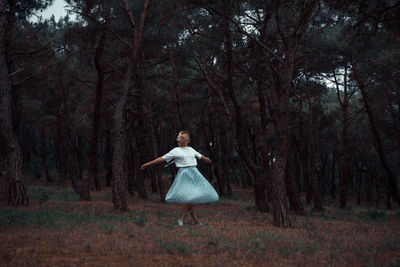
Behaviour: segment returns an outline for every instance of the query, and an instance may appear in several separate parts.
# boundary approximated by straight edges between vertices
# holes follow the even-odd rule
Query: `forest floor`
[[[32,184],[28,186],[31,203],[29,207],[0,207],[0,266],[197,266],[400,266],[400,208],[396,206],[391,210],[365,206],[358,206],[352,203],[344,210],[330,202],[324,203],[324,212],[320,214],[314,213],[307,207],[307,216],[300,216],[290,213],[291,228],[281,228],[271,225],[272,218],[271,214],[256,212],[252,190],[233,186],[233,198],[220,198],[217,203],[197,206],[198,216],[204,225],[196,226],[188,215],[184,227],[177,226],[177,219],[181,206],[160,203],[158,194],[151,194],[146,201],[136,196],[128,196],[129,213],[118,213],[113,211],[111,189],[105,187],[101,192],[91,192],[92,202],[81,202],[71,189],[66,187]]]

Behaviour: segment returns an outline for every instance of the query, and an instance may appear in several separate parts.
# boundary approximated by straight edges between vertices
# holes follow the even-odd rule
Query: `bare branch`
[[[24,70],[26,68],[21,68],[23,69],[20,69],[10,74],[9,73],[9,77],[10,77],[17,74],[18,73]]]
[[[210,79],[207,73],[205,61],[204,56],[205,55],[201,54],[201,63],[200,63],[195,59],[207,83],[210,87],[218,96],[224,108],[225,113],[230,117],[232,117],[231,113],[225,100],[224,99],[222,92],[218,89]]]
[[[279,63],[283,64],[283,62],[281,58],[277,56],[274,52],[263,43],[249,33],[242,29],[242,28],[239,23],[228,16],[225,15],[220,12],[219,11],[212,8],[206,8],[211,12],[213,12],[223,17],[233,23],[236,27],[239,33],[241,33],[245,35],[257,43],[270,54],[277,60],[279,61]]]

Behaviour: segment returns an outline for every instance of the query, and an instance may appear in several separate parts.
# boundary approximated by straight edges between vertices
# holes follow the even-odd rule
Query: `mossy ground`
[[[181,206],[160,203],[158,195],[152,193],[146,201],[137,197],[128,196],[129,213],[120,213],[113,211],[110,188],[105,188],[99,192],[92,192],[92,202],[81,202],[71,189],[64,187],[37,185],[28,186],[31,203],[30,207],[0,207],[0,266],[162,266],[179,265],[202,266],[352,266],[400,266],[400,210],[395,204],[392,210],[380,209],[350,204],[349,209],[341,210],[333,204],[325,203],[323,214],[315,214],[307,207],[307,216],[297,216],[293,213],[290,214],[292,228],[281,228],[273,226],[271,214],[256,212],[252,190],[233,186],[234,192],[232,198],[222,198],[217,204],[199,205],[196,209],[203,226],[197,226],[187,217],[183,228],[176,225]]]

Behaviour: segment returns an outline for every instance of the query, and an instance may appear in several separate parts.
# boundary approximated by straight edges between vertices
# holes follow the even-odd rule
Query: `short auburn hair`
[[[189,132],[185,130],[183,130],[178,133],[180,134],[186,134],[189,138],[190,141],[191,139],[191,137]]]

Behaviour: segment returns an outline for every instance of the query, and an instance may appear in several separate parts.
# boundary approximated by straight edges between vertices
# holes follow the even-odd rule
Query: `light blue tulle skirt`
[[[199,171],[195,166],[179,168],[178,172],[170,189],[167,193],[165,200],[167,204],[168,203],[193,204],[200,204],[214,202],[218,201],[219,198],[217,193],[213,187]]]

